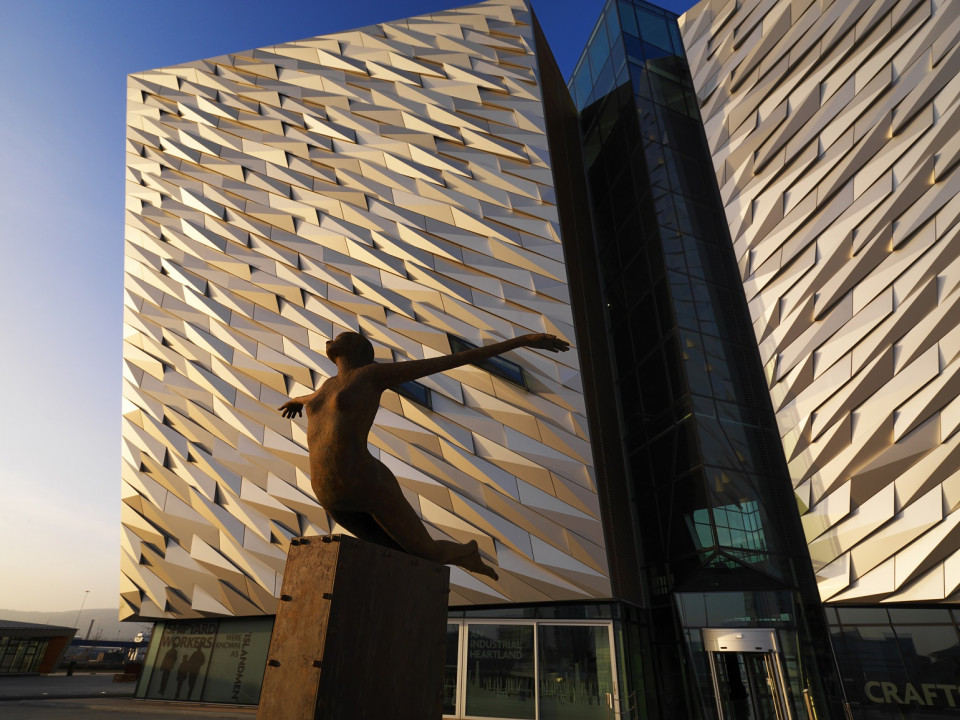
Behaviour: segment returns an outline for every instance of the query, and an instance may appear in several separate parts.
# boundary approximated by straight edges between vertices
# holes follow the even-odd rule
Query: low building
[[[14,621],[0,620],[0,674],[44,674],[52,672],[59,664],[77,630],[70,628]]]

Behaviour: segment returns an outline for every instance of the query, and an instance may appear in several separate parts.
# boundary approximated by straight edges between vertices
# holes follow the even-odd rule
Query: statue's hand
[[[277,408],[285,418],[290,418],[301,415],[303,407],[303,403],[295,400],[291,400]]]
[[[568,342],[552,334],[541,333],[527,334],[525,345],[535,348],[545,350],[552,352],[560,352],[569,350],[570,346]]]

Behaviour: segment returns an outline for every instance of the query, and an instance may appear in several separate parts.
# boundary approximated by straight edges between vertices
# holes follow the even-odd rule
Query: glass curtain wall
[[[941,607],[838,607],[827,607],[827,616],[832,632],[834,645],[854,720],[889,720],[896,718],[923,720],[944,720],[960,717],[960,610]]]
[[[612,707],[614,690],[613,671],[609,626],[565,626],[543,624],[538,629],[538,674],[540,719],[545,720],[602,720],[609,715],[607,711]]]
[[[274,617],[256,617],[235,619],[161,622],[155,627],[135,696],[140,698],[255,705],[258,701],[266,662]]]
[[[12,674],[35,673],[38,669],[47,647],[49,641],[41,639],[8,637],[0,637],[0,674]]]
[[[766,385],[676,19],[672,14],[640,0],[609,0],[568,85],[579,111],[607,331],[615,359],[613,364],[624,453],[641,540],[644,570],[651,595],[650,611],[661,698],[688,698],[687,717],[717,717],[717,703],[697,700],[694,663],[700,663],[693,634],[679,624],[675,593],[738,590],[745,598],[756,593],[787,591],[804,662],[793,665],[806,676],[795,680],[791,699],[796,714],[806,713],[802,690],[811,682],[823,718],[840,708],[838,682],[824,690],[820,678],[832,678],[832,660],[825,651],[827,632]],[[729,621],[751,624],[752,617]]]
[[[472,611],[494,617],[453,617],[448,620],[442,709],[445,717],[509,720],[605,720],[614,717],[621,679],[613,650],[615,625],[622,634],[630,625],[612,620],[571,620],[543,618],[596,616],[593,608],[506,608],[501,611],[512,618],[497,618],[498,610]],[[254,705],[258,702],[274,617],[255,618],[164,622],[155,627],[135,696],[140,698]]]
[[[707,568],[720,572],[748,568],[793,587],[800,574],[797,562],[809,563],[734,257],[675,17],[655,6],[633,0],[610,1],[569,84],[580,109],[609,337],[613,346],[623,435],[643,534],[644,555],[654,590],[662,594]]]
[[[479,619],[468,619],[448,623],[448,662],[445,675],[444,715],[451,717],[527,720],[604,720],[614,716],[618,694],[615,663],[612,650],[613,623],[590,623]],[[455,652],[458,662],[450,662]]]

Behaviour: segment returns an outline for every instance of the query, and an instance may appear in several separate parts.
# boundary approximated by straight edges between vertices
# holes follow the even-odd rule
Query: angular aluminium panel
[[[324,342],[343,330],[361,331],[373,342],[381,362],[449,353],[448,333],[479,345],[533,331],[554,332],[576,345],[546,136],[530,7],[522,0],[493,0],[475,6],[136,74],[129,77],[124,372],[121,615],[151,618],[274,613],[289,538],[336,530],[310,492],[304,420],[286,420],[275,410],[287,397],[309,392],[336,370],[323,354]],[[502,576],[498,583],[452,569],[451,605],[601,598],[611,594],[576,350],[558,355],[524,349],[509,355],[524,371],[529,391],[471,365],[423,380],[432,393],[432,411],[389,391],[370,436],[370,450],[395,472],[411,503],[436,538],[475,539]]]
[[[705,0],[686,14],[681,25],[718,179],[822,597],[833,602],[960,600],[960,329],[960,172],[956,172],[960,151],[960,3],[943,0]]]

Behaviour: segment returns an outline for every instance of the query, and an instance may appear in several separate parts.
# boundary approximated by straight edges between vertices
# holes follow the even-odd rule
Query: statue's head
[[[345,359],[350,367],[357,367],[369,364],[374,361],[374,349],[369,340],[358,333],[345,331],[326,343],[326,353],[329,359],[336,362],[338,357]]]

